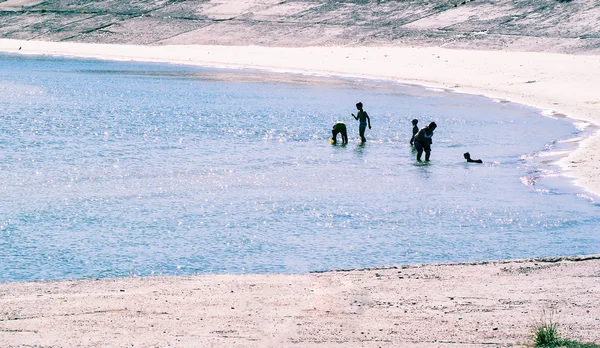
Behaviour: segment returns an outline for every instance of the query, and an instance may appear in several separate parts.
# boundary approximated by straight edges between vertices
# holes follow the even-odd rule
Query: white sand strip
[[[559,113],[600,126],[600,55],[571,55],[547,53],[465,50],[446,49],[437,47],[371,47],[367,48],[349,47],[280,48],[249,46],[142,46],[49,42],[0,39],[0,51],[27,54],[41,54],[108,59],[179,63],[215,67],[250,68],[266,69],[275,71],[346,76],[392,80],[400,82],[447,89],[467,93],[485,95],[536,107],[546,111]],[[580,148],[560,163],[571,171],[578,184],[596,195],[600,195],[600,154],[596,150],[600,148],[600,134],[596,133],[581,143]]]
[[[579,341],[600,343],[600,260],[597,256],[575,261],[546,262],[534,261],[518,261],[478,264],[409,266],[387,269],[300,275],[214,275],[190,277],[156,277],[34,283],[0,283],[0,346],[29,346],[168,347],[502,347],[521,346],[532,341],[533,326],[544,319],[560,323],[559,330],[565,337]]]

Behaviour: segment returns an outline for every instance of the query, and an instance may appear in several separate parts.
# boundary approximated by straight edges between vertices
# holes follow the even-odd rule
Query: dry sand
[[[600,342],[600,256],[581,258],[497,262],[470,264],[422,265],[301,275],[213,275],[189,277],[155,277],[35,283],[0,283],[0,346],[116,346],[259,347],[509,347],[531,343],[533,327],[542,320],[560,322],[559,330],[568,338],[586,342]]]
[[[600,342],[600,260],[595,256],[573,261],[511,261],[480,264],[409,266],[396,268],[301,275],[217,275],[171,278],[139,278],[90,281],[0,284],[0,346],[125,346],[314,347],[470,347],[513,346],[529,342],[531,326],[552,312],[566,336],[579,340]],[[52,54],[81,57],[180,63],[219,67],[252,68],[288,72],[384,79],[488,96],[529,105],[596,125],[600,124],[600,56],[508,51],[492,51],[423,47],[309,47],[209,46],[187,45],[147,46],[43,42],[0,39],[0,51],[24,54]],[[600,135],[596,132],[562,163],[583,187],[596,195],[600,194],[600,157],[597,153],[600,143]]]

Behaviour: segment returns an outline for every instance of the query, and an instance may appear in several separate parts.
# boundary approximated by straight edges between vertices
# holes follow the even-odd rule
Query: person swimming
[[[468,161],[466,162],[473,163],[483,163],[483,161],[481,159],[473,160],[469,152],[465,152],[463,156]]]
[[[332,129],[332,142],[334,145],[337,141],[337,134],[340,133],[341,135],[342,140],[342,144],[346,144],[348,143],[348,139],[346,126],[343,122],[339,121],[334,124],[334,125]]]

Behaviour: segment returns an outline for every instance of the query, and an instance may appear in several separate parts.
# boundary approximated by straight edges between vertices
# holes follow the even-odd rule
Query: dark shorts
[[[414,140],[414,143],[415,147],[419,152],[424,150],[427,151],[431,151],[431,147],[429,143],[425,144],[421,144],[418,140]]]

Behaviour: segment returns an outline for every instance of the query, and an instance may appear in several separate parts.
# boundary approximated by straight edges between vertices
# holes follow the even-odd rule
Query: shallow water
[[[414,263],[464,261],[600,253],[600,207],[582,191],[572,185],[552,162],[577,145],[568,140],[587,135],[569,119],[542,116],[539,110],[484,98],[373,81],[272,74],[253,71],[224,71],[165,65],[2,55],[0,59],[0,188],[0,281],[118,277],[132,275],[269,272],[296,273],[320,270]],[[431,164],[419,165],[408,142],[413,118],[419,118],[421,127],[433,120],[437,121]],[[358,124],[350,115],[360,99],[371,117],[373,129],[366,131],[367,144],[358,143]],[[346,146],[329,144],[331,126],[339,119],[347,123],[351,142]],[[466,151],[485,161],[483,165],[465,163],[462,154]]]

